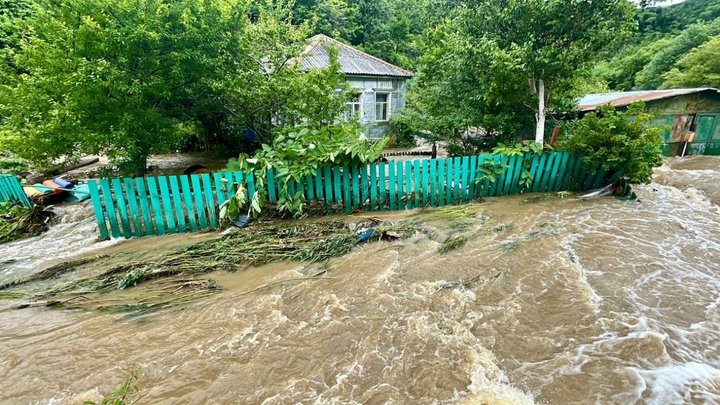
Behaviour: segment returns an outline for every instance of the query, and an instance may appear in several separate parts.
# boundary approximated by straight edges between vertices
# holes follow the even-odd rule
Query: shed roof
[[[384,76],[409,78],[415,75],[411,72],[401,68],[361,51],[351,46],[331,38],[325,35],[320,34],[311,38],[310,43],[303,53],[300,59],[300,64],[301,68],[309,70],[325,68],[329,66],[329,61],[328,46],[332,45],[337,47],[339,51],[338,58],[342,72],[346,74],[355,75]]]
[[[578,103],[581,111],[589,111],[594,110],[598,107],[606,105],[611,105],[615,107],[619,107],[626,106],[637,101],[650,101],[709,91],[720,93],[719,89],[705,87],[703,88],[671,89],[663,90],[636,91],[589,94],[582,98]]]

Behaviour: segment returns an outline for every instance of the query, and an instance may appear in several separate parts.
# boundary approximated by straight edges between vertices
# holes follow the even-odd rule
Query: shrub
[[[632,103],[625,112],[621,112],[610,106],[603,107],[579,120],[569,123],[565,128],[566,133],[561,137],[558,147],[562,150],[583,154],[586,163],[595,167],[601,167],[608,172],[612,171],[626,175],[631,183],[648,183],[652,180],[653,168],[662,164],[662,141],[661,130],[653,126],[651,122],[654,116],[644,111],[645,107],[644,103]]]
[[[398,115],[391,118],[389,125],[389,129],[388,134],[390,139],[388,144],[393,147],[414,147],[417,145],[415,137],[417,132],[416,130],[406,117],[402,115]]]

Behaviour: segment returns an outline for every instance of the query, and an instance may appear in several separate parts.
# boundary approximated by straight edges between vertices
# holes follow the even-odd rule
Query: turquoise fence
[[[301,190],[308,202],[321,201],[327,204],[328,212],[338,212],[398,210],[466,203],[478,197],[509,195],[526,192],[581,191],[601,187],[606,173],[601,170],[590,170],[583,164],[581,156],[563,152],[548,152],[540,155],[528,154],[522,156],[486,155],[441,159],[432,159],[398,162],[376,163],[359,168],[339,167],[323,167],[302,182],[290,182],[287,187],[292,195]],[[88,182],[101,237],[135,237],[199,231],[218,228],[218,207],[232,196],[232,184],[244,184],[250,196],[259,190],[258,183],[266,194],[267,201],[278,201],[280,178],[270,170],[263,181],[257,181],[254,175],[240,172],[221,172],[193,175],[103,179]]]
[[[28,208],[32,206],[32,204],[25,193],[21,184],[17,177],[10,175],[4,175],[0,174],[0,202],[15,201]]]

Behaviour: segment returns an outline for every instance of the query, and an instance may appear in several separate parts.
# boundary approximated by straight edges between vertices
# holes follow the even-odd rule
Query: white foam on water
[[[642,399],[649,404],[663,404],[689,402],[696,396],[702,399],[701,403],[718,403],[720,399],[720,369],[712,365],[701,363],[681,363],[653,369],[641,369],[633,367],[627,369],[639,380],[635,389],[638,399]]]

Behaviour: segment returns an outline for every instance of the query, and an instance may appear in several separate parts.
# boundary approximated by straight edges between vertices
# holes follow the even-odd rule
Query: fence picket
[[[205,205],[203,197],[202,187],[200,183],[200,178],[194,174],[190,176],[190,180],[192,187],[192,192],[195,198],[196,210],[197,215],[198,219],[198,224],[199,230],[203,230],[207,229],[207,221],[205,209]]]
[[[178,230],[174,219],[174,215],[170,199],[170,194],[169,192],[167,178],[164,176],[159,176],[157,180],[160,187],[160,193],[162,200],[162,204],[166,221],[168,233],[176,233]]]
[[[436,188],[437,190],[437,163],[438,163],[437,159],[431,159],[429,162],[429,170],[430,194],[429,196],[430,206],[437,206],[439,205],[436,199],[437,193]]]
[[[437,175],[434,180],[436,182],[437,186],[438,199],[437,206],[445,206],[445,179],[446,175],[445,170],[445,159],[438,159],[438,166]]]
[[[405,193],[402,197],[405,201],[405,208],[408,209],[414,208],[413,188],[412,165],[412,161],[405,161]]]
[[[352,213],[352,209],[351,190],[349,169],[348,166],[344,166],[342,171],[343,177],[343,200],[345,204],[345,208],[346,214]]]
[[[95,180],[89,180],[88,183],[88,188],[90,192],[91,196],[91,200],[95,213],[96,222],[98,223],[99,232],[99,236],[101,240],[105,240],[109,238],[109,235],[105,219],[105,211],[103,208],[97,183]]]
[[[123,188],[121,183],[120,178],[115,178],[111,180],[111,187],[113,191],[114,198],[117,206],[118,213],[120,217],[121,233],[126,238],[130,238],[132,234],[132,230],[130,224],[127,208],[125,202],[125,198],[123,194]]]
[[[429,179],[428,175],[429,167],[429,161],[426,159],[422,161],[422,169],[421,167],[422,175],[422,206],[424,207],[428,206],[430,197],[429,188]]]
[[[414,176],[414,201],[413,203],[414,207],[422,207],[421,183],[422,179],[421,174],[421,161],[415,159],[412,163],[412,168]]]
[[[185,175],[179,177],[182,188],[182,193],[184,197],[185,209],[190,227],[190,229],[194,232],[198,230],[198,225],[196,219],[196,212],[193,200],[193,193],[189,181],[189,176]],[[235,188],[231,172],[225,175],[228,180],[228,185],[230,193],[234,196]]]
[[[453,185],[454,158],[447,158],[446,161],[446,174],[445,183],[446,181],[445,195],[446,205],[454,205],[453,196],[454,192]]]
[[[204,172],[201,177],[203,185],[205,192],[206,202],[206,206],[208,213],[209,222],[211,228],[217,228],[218,224],[217,220],[218,218],[216,208],[220,205],[214,200],[213,185],[210,175]]]
[[[389,199],[389,210],[396,210],[396,187],[395,170],[396,166],[394,162],[388,162],[388,177]]]
[[[377,210],[378,197],[377,174],[377,165],[378,164],[374,163],[369,165],[370,171],[370,210],[373,211]]]
[[[397,191],[397,199],[398,209],[405,209],[405,205],[403,201],[403,197],[405,193],[404,181],[403,168],[403,162],[397,162],[397,172],[396,170],[398,186]]]
[[[180,233],[186,232],[187,228],[185,217],[185,211],[183,208],[183,202],[181,198],[181,194],[179,186],[178,177],[176,176],[170,176],[169,178],[171,199],[173,205],[176,213],[177,219],[177,228]],[[224,193],[220,189],[222,182],[217,181],[218,192],[222,194],[222,199],[224,202],[225,198]],[[221,174],[219,177],[222,178]]]
[[[386,196],[386,182],[385,169],[386,165],[385,162],[380,162],[378,166],[379,174],[378,173],[379,191],[379,210],[384,211],[386,206],[385,205],[387,197]]]

